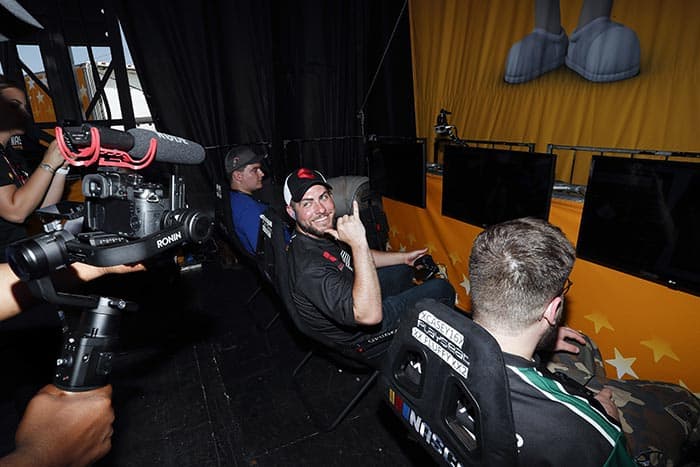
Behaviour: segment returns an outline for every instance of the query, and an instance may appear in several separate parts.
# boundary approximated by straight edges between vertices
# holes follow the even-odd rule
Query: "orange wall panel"
[[[697,323],[700,316],[700,297],[695,296],[582,260],[577,260],[571,278],[574,284],[566,298],[567,324],[588,334],[596,341],[606,362],[607,376],[614,377],[661,380],[683,385],[696,393],[700,392],[700,364],[696,358],[700,333]],[[468,260],[473,240],[483,229],[441,215],[442,177],[430,173],[427,177],[426,210],[385,198],[384,204],[390,227],[390,244],[393,250],[428,248],[436,261],[444,265],[451,283],[457,291],[459,308],[469,310]],[[573,243],[577,239],[583,203],[553,199],[549,221],[560,227]]]

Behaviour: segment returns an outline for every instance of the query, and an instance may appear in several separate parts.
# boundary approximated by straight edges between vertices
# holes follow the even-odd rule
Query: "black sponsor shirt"
[[[329,239],[316,239],[303,234],[295,233],[289,246],[290,285],[294,302],[301,321],[320,340],[331,347],[346,346],[359,342],[368,335],[356,322],[354,318],[352,292],[354,280],[354,273],[352,269],[352,257],[346,246]]]

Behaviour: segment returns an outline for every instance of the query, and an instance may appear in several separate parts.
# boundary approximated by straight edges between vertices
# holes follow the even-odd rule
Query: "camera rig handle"
[[[56,305],[74,307],[82,310],[79,325],[72,329],[64,323],[61,355],[57,360],[54,383],[58,388],[68,391],[86,391],[106,385],[111,372],[114,350],[117,345],[121,312],[137,309],[136,304],[119,298],[70,294],[56,291],[49,273],[73,262],[82,262],[96,266],[109,266],[141,262],[172,248],[188,242],[201,242],[210,237],[212,221],[208,215],[197,210],[185,208],[167,212],[162,219],[163,230],[136,240],[103,232],[87,232],[74,235],[68,231],[62,230],[36,236],[11,245],[8,249],[9,264],[17,276],[26,283],[34,295]]]
[[[137,309],[135,304],[121,299],[102,297],[98,297],[98,302],[95,307],[83,310],[78,326],[72,329],[64,323],[62,328],[63,338],[61,353],[56,363],[56,370],[53,383],[59,388],[67,391],[78,392],[86,391],[105,386],[111,373],[114,350],[119,340],[119,324],[122,311]]]
[[[114,350],[119,340],[119,324],[122,311],[134,311],[138,308],[135,303],[121,299],[108,297],[76,295],[56,292],[49,276],[28,281],[28,286],[33,293],[51,303],[82,308],[79,325],[72,329],[65,323],[63,311],[59,313],[63,321],[62,330],[63,337],[60,355],[57,359],[53,383],[62,390],[74,392],[88,391],[106,385],[111,372]]]

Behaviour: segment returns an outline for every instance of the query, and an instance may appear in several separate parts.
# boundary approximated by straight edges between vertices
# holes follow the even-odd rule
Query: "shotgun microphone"
[[[157,140],[157,148],[155,157],[155,161],[192,165],[201,163],[205,157],[205,151],[203,147],[196,143],[180,137],[154,131],[151,131],[139,128],[128,129],[127,133],[133,137],[134,141],[133,147],[128,150],[129,154],[136,159],[142,157],[147,153],[150,142],[153,137]]]
[[[180,137],[140,128],[130,129],[126,132],[104,127],[96,127],[99,133],[101,147],[107,149],[114,149],[126,152],[135,160],[140,160],[147,154],[151,139],[156,139],[157,143],[155,161],[192,165],[201,163],[205,157],[205,150],[201,145]],[[91,125],[85,124],[79,127],[64,127],[64,141],[71,150],[78,148],[91,146]]]

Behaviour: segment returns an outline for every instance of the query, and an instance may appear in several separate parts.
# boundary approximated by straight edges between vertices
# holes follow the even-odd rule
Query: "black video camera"
[[[49,220],[44,226],[46,233],[13,243],[6,249],[9,265],[18,277],[26,282],[34,295],[54,304],[83,309],[79,325],[73,330],[65,326],[62,354],[57,362],[54,384],[63,390],[84,391],[105,385],[110,372],[113,350],[118,340],[118,328],[121,312],[136,308],[134,304],[118,298],[79,295],[57,292],[50,277],[52,272],[74,262],[81,262],[96,266],[110,266],[143,262],[184,243],[201,243],[209,238],[213,224],[210,215],[186,206],[184,178],[171,173],[169,186],[146,181],[145,177],[135,171],[149,164],[156,152],[157,142],[152,142],[149,149],[150,159],[140,166],[134,165],[129,154],[118,150],[100,148],[98,130],[90,129],[93,142],[88,154],[76,155],[62,140],[62,133],[71,129],[57,128],[57,139],[63,155],[73,165],[100,164],[97,172],[83,176],[82,188],[85,201],[83,206],[63,202],[39,213]],[[82,228],[64,228],[69,222],[74,223],[83,215]]]
[[[123,173],[119,170],[105,170],[101,172],[83,177],[82,191],[85,198],[85,224],[88,229],[94,231],[102,231],[122,235],[129,238],[141,238],[157,232],[162,228],[161,221],[166,211],[185,207],[182,201],[176,198],[171,199],[161,184],[145,182],[143,176],[135,173]],[[184,188],[181,179],[176,179],[171,182],[178,192],[178,187]]]

